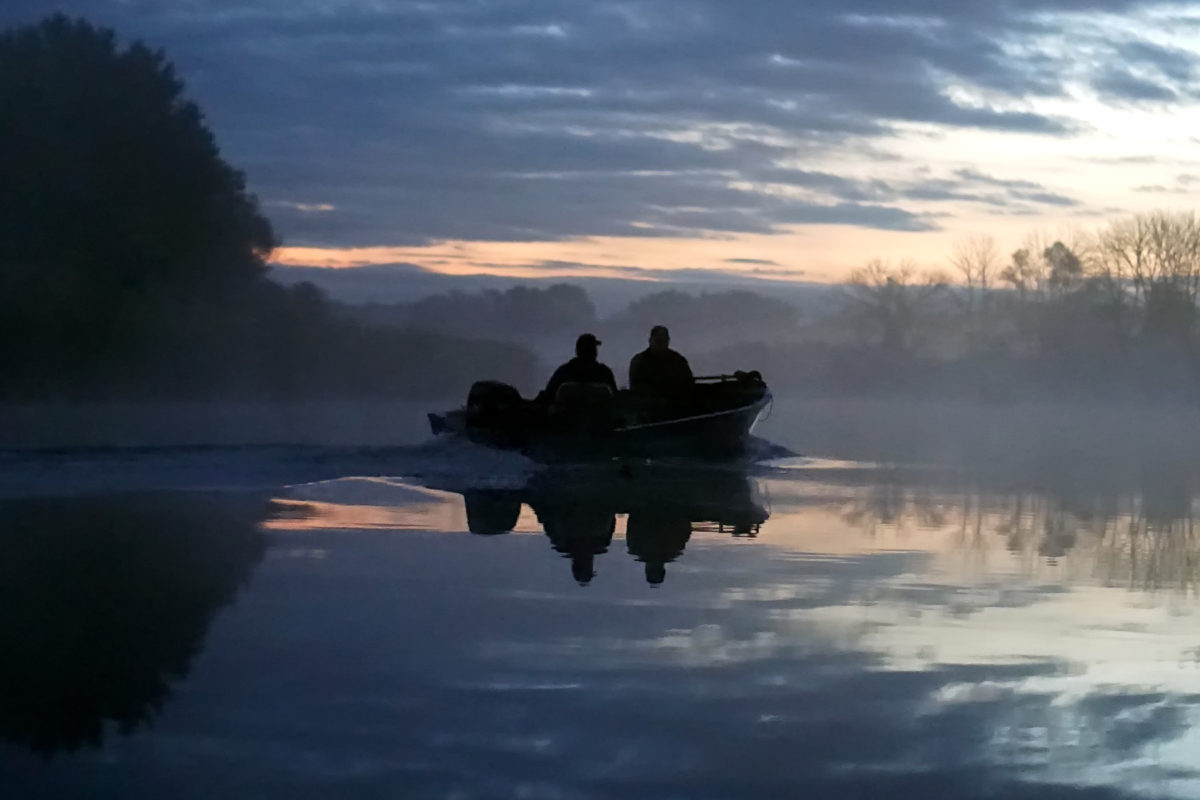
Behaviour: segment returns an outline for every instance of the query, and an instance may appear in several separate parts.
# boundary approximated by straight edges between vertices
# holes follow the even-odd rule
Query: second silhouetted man
[[[693,374],[686,358],[670,348],[670,335],[666,326],[658,325],[651,329],[648,348],[636,354],[630,362],[629,371],[629,384],[632,391],[639,394],[664,398],[677,398],[686,394],[693,386]]]

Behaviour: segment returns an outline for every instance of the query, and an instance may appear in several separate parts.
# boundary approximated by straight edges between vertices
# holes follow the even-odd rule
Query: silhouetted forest
[[[1200,388],[1200,337],[1196,306],[1200,283],[1200,222],[1194,214],[1158,212],[1117,220],[1091,232],[1073,231],[1058,238],[1032,233],[1018,250],[1003,258],[991,237],[973,236],[958,243],[947,261],[951,273],[878,260],[855,272],[824,311],[804,314],[794,305],[748,288],[696,294],[671,290],[652,292],[612,315],[598,319],[584,289],[563,285],[546,290],[523,288],[477,294],[447,293],[405,305],[363,307],[355,312],[371,320],[426,326],[440,332],[507,339],[532,348],[547,361],[565,357],[576,332],[592,330],[605,342],[600,355],[623,379],[630,356],[642,348],[651,325],[664,324],[671,329],[673,346],[687,356],[698,374],[757,368],[775,388],[803,396],[889,395],[954,397],[990,401],[1013,401],[1026,398],[1192,400]]]
[[[0,32],[0,333],[0,395],[8,399],[147,397],[344,395],[441,396],[467,385],[469,364],[487,363],[496,378],[527,383],[534,373],[534,357],[520,347],[386,325],[373,326],[338,314],[311,284],[284,288],[265,279],[265,263],[278,240],[241,174],[223,160],[213,136],[164,53],[137,43],[122,48],[114,32],[56,14],[41,23]]]
[[[1002,258],[991,236],[975,236],[959,241],[947,261],[958,280],[936,271],[919,272],[911,263],[892,266],[876,261],[852,276],[837,314],[830,322],[825,354],[811,365],[816,383],[836,387],[966,396],[1010,401],[1032,395],[1149,400],[1196,399],[1200,345],[1196,308],[1200,277],[1200,222],[1192,212],[1154,212],[1116,220],[1091,231],[1073,230],[1054,237],[1035,231],[1011,254]],[[795,364],[787,351],[774,357]]]
[[[310,283],[282,286],[266,279],[265,264],[278,240],[241,174],[228,165],[164,53],[137,43],[122,48],[114,32],[58,15],[0,34],[0,336],[1,398],[22,400],[130,397],[462,397],[473,379],[498,379],[533,393],[585,329],[605,341],[601,356],[623,380],[629,358],[644,346],[649,327],[664,323],[698,374],[754,369],[792,396],[931,395],[1002,401],[1030,397],[1191,399],[1197,396],[1200,359],[1196,306],[1200,283],[1200,222],[1191,212],[1145,214],[1058,236],[1035,234],[1007,257],[987,235],[961,240],[941,272],[878,260],[855,272],[828,309],[807,312],[770,294],[770,286],[703,293],[656,290],[601,319],[586,291],[572,285],[436,294],[408,304],[348,306],[332,302]]]

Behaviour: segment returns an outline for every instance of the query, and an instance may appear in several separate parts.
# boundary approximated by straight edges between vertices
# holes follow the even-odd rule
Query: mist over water
[[[1187,403],[1003,401],[938,397],[815,397],[783,386],[741,460],[607,459],[552,464],[428,432],[425,416],[462,400],[125,401],[9,406],[17,424],[0,431],[0,536],[9,613],[0,634],[0,766],[15,797],[237,796],[252,786],[259,796],[661,797],[665,785],[684,797],[851,796],[1193,798],[1200,790],[1193,757],[1200,721],[1192,621],[1199,607],[1195,410]]]

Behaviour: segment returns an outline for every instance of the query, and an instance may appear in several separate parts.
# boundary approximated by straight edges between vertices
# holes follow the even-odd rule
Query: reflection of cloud
[[[321,782],[385,794],[401,782],[412,796],[619,796],[637,800],[662,797],[664,785],[693,797],[1048,797],[1082,797],[1195,796],[1194,749],[1197,743],[1194,637],[1172,612],[1068,568],[1088,538],[1032,575],[999,527],[1004,516],[975,496],[925,489],[915,494],[940,507],[941,521],[905,508],[903,492],[886,491],[891,517],[868,537],[838,513],[880,471],[826,464],[812,474],[768,476],[773,515],[753,542],[697,532],[664,588],[645,588],[638,565],[616,546],[601,558],[603,579],[582,590],[568,583],[542,538],[320,533],[342,523],[335,515],[302,535],[273,534],[320,545],[324,559],[276,558],[256,578],[241,612],[222,620],[222,644],[193,679],[193,694],[155,745],[175,763],[205,768],[200,785],[244,779],[245,770],[210,770],[216,755],[267,770],[281,795]],[[461,506],[461,499],[390,480],[356,480],[297,486],[292,509],[329,504],[406,507],[430,525],[447,524],[426,507]],[[109,778],[139,767],[119,752],[99,766]],[[958,521],[984,505],[979,546]],[[243,672],[244,664],[286,665],[287,669]],[[1165,497],[1153,503],[1164,512],[1178,504]],[[1021,513],[1029,530],[1042,512]]]
[[[263,527],[270,530],[285,531],[354,530],[421,530],[468,531],[467,518],[459,496],[385,478],[345,478],[290,487],[285,496],[274,500],[275,514]],[[541,532],[531,513],[526,511],[518,524],[518,529],[527,532]]]
[[[1194,673],[1194,635],[1179,617],[1194,615],[1189,502],[1171,501],[1172,515],[1151,522],[1145,514],[1165,504],[1156,494],[1135,502],[1090,504],[1082,498],[956,494],[885,483],[881,486],[842,487],[843,530],[815,538],[827,548],[853,554],[865,546],[884,552],[900,547],[912,552],[917,567],[856,584],[860,599],[814,607],[799,582],[791,592],[756,590],[759,596],[774,596],[773,613],[826,630],[859,631],[855,646],[879,659],[879,668],[909,674],[941,670],[947,665],[1028,665],[1036,669],[1006,680],[950,682],[928,697],[923,713],[942,720],[957,708],[991,708],[989,761],[999,766],[1018,762],[1038,780],[1077,785],[1119,785],[1135,792],[1150,783],[1168,796],[1192,796],[1200,783],[1184,743],[1200,739],[1200,695]],[[824,509],[781,509],[777,504],[762,540],[792,550],[810,550],[815,533],[834,522]],[[1045,556],[1044,536],[1076,530],[1067,549]],[[1160,602],[1152,596],[1128,593],[1126,588],[1175,591]],[[1111,588],[1107,585],[1114,568],[1121,576]],[[825,483],[827,503],[838,490]],[[781,523],[797,535],[780,534]]]
[[[560,688],[553,694],[522,692],[522,703],[553,703],[559,719],[579,717],[590,732],[624,730],[622,696],[645,693],[654,702],[641,712],[637,735],[649,743],[674,742],[679,758],[688,758],[692,780],[763,788],[778,785],[778,761],[786,751],[790,786],[820,793],[868,788],[880,793],[893,777],[909,787],[919,772],[924,793],[958,796],[991,789],[999,796],[1035,796],[1040,783],[1104,786],[1135,796],[1148,780],[1161,790],[1168,774],[1187,775],[1188,762],[1157,763],[1148,756],[1189,735],[1198,715],[1189,693],[1158,681],[1191,677],[1179,670],[1171,641],[1141,651],[1137,665],[1129,662],[1131,642],[1122,630],[1108,635],[1078,626],[1080,609],[1101,620],[1123,595],[1102,589],[1080,595],[1030,586],[1023,601],[994,607],[1009,575],[999,571],[994,586],[968,587],[938,573],[938,561],[913,552],[816,557],[802,552],[804,537],[791,537],[792,554],[753,559],[764,549],[708,551],[688,561],[704,586],[656,602],[654,614],[633,622],[637,607],[615,611],[624,618],[537,642],[494,637],[480,648],[481,669],[515,675],[537,663],[540,679]],[[779,543],[780,525],[816,528],[804,511],[777,507],[760,541]],[[654,767],[627,763],[625,795],[637,797]],[[562,758],[581,729],[569,724],[544,731]],[[966,592],[980,601],[970,620],[954,615],[950,607]],[[1165,627],[1142,634],[1147,642],[1170,629],[1161,609],[1140,609]],[[695,565],[707,558],[725,562],[720,572]],[[914,596],[906,590],[913,582],[925,588]],[[612,752],[602,735],[593,746]],[[686,613],[698,602],[703,614]],[[1143,658],[1157,668],[1141,670]],[[1020,778],[1022,790],[1006,782]]]

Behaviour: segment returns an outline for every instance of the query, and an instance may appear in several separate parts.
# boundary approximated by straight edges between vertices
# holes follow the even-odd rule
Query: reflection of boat
[[[664,581],[665,565],[680,555],[694,530],[718,531],[736,536],[754,536],[768,516],[753,480],[743,472],[699,467],[676,467],[626,464],[541,471],[530,478],[524,486],[516,489],[456,488],[464,497],[469,528],[473,533],[491,535],[509,532],[517,525],[522,504],[530,506],[555,550],[572,559],[572,575],[583,585],[592,578],[594,558],[610,547],[617,514],[626,514],[626,543],[630,554],[646,565],[646,578],[653,585]]]
[[[769,404],[772,396],[758,372],[740,372],[730,375],[698,378],[686,398],[671,402],[640,397],[625,390],[612,394],[606,386],[590,384],[565,384],[549,405],[524,399],[509,385],[484,380],[472,386],[465,408],[428,416],[434,434],[455,433],[489,446],[523,450],[539,456],[567,455],[638,455],[659,456],[667,454],[734,455],[741,451],[761,413]]]

